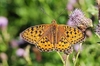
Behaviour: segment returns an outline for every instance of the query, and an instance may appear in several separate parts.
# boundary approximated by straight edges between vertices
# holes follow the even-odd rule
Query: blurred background
[[[28,43],[22,40],[19,35],[22,31],[31,26],[42,24],[50,24],[53,19],[56,19],[57,23],[60,24],[67,24],[67,22],[72,11],[76,9],[77,8],[81,9],[84,12],[85,16],[91,19],[92,19],[94,27],[90,28],[86,31],[87,37],[85,41],[85,43],[84,41],[81,48],[81,52],[77,61],[76,66],[100,66],[100,38],[95,34],[94,30],[96,26],[98,23],[98,8],[96,0],[56,0],[58,1],[54,0],[0,0],[0,66],[63,66],[63,64],[59,56],[56,52],[56,51],[48,53],[49,52],[39,52],[37,48],[35,48],[35,46]],[[78,51],[79,46],[77,43],[74,47],[74,52],[71,54],[70,54],[67,66],[73,66],[74,57],[75,57]],[[64,55],[61,56],[65,57]]]

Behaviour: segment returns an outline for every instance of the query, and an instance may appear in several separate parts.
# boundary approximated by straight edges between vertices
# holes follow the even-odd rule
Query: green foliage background
[[[1,32],[0,36],[2,40],[0,40],[0,53],[5,53],[7,56],[7,61],[6,59],[4,64],[2,59],[0,59],[0,65],[2,66],[6,65],[4,66],[61,66],[63,65],[60,58],[56,52],[49,52],[51,53],[43,52],[41,53],[42,59],[40,62],[36,60],[36,58],[35,54],[31,49],[29,55],[30,61],[28,61],[24,58],[26,57],[20,57],[16,55],[16,52],[19,47],[15,48],[13,48],[12,49],[10,41],[15,40],[19,41],[20,40],[19,37],[20,32],[21,32],[27,28],[31,26],[42,24],[50,24],[53,19],[55,19],[56,20],[58,24],[66,24],[68,19],[69,19],[69,14],[70,16],[71,11],[67,9],[67,4],[70,2],[67,0],[0,0],[0,16],[3,16],[7,18],[9,22],[8,23],[7,30],[6,32],[1,30],[0,31]],[[99,66],[100,64],[100,45],[97,44],[98,41],[100,41],[100,38],[97,37],[94,31],[94,28],[97,23],[98,23],[98,17],[97,19],[98,13],[98,12],[96,8],[97,5],[95,0],[77,0],[77,2],[73,5],[74,9],[77,8],[81,9],[85,14],[87,17],[92,19],[93,21],[94,27],[90,29],[92,33],[92,36],[86,39],[86,40],[83,44],[83,49],[79,56],[78,61],[76,66]],[[74,52],[70,55],[69,60],[69,62],[70,66],[73,66],[73,57],[76,56],[76,52]],[[22,47],[24,50],[25,48],[24,46],[24,48]],[[8,39],[6,38],[9,37]]]

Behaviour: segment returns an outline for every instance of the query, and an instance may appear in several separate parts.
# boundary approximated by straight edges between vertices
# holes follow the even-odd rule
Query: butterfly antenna
[[[41,7],[41,11],[45,14],[52,19],[54,19],[49,15],[48,15],[46,11],[45,12],[44,8]]]
[[[59,15],[56,19],[60,17],[66,10],[66,8],[62,11],[61,11]]]

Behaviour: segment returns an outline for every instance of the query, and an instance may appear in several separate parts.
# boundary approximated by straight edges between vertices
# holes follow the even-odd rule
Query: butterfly
[[[75,44],[83,41],[85,37],[84,34],[80,29],[71,27],[67,25],[63,25],[63,24],[58,25],[54,19],[51,24],[43,24],[30,27],[23,31],[20,35],[22,38],[24,40],[30,43],[35,45],[40,51],[50,52],[51,51],[55,51],[53,50],[57,51],[67,53],[65,54],[69,53],[68,50],[71,49],[72,45],[73,45]]]

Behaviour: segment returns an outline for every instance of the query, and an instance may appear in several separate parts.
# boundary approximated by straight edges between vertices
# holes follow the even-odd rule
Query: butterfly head
[[[51,25],[54,31],[55,31],[58,25],[57,26],[56,20],[52,20],[52,24]]]
[[[56,21],[57,20],[52,20],[52,24],[57,24]]]

